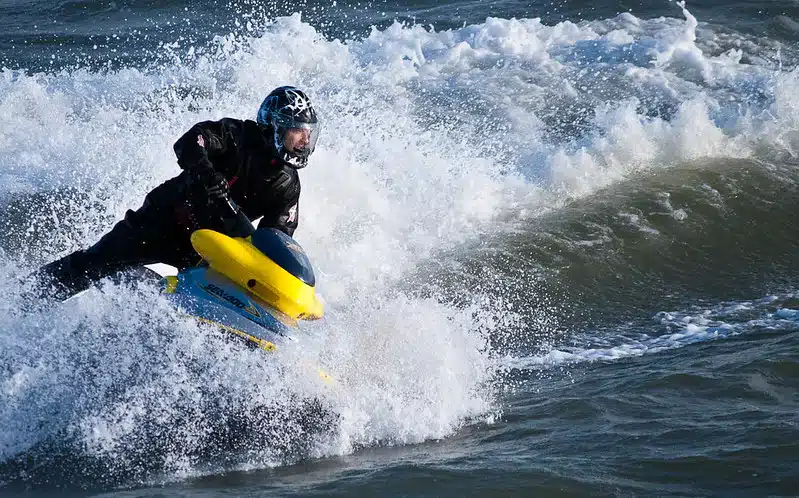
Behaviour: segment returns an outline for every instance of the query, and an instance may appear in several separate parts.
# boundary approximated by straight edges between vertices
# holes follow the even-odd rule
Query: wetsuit
[[[220,181],[223,177],[229,186],[229,196],[251,220],[261,217],[259,227],[275,227],[291,236],[297,227],[300,186],[297,170],[281,159],[274,148],[272,128],[262,129],[255,121],[225,118],[219,121],[207,121],[196,124],[175,143],[174,148],[182,173],[153,189],[145,198],[143,205],[136,211],[128,210],[124,218],[90,248],[78,251],[42,267],[36,274],[43,296],[62,300],[89,287],[94,281],[131,267],[160,262],[182,269],[201,261],[189,242],[191,233],[202,227],[224,232],[224,218],[229,215],[229,207],[217,202],[210,202],[206,191],[209,179]]]

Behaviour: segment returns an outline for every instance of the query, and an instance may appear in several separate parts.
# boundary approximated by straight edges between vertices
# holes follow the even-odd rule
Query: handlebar
[[[229,216],[223,216],[223,221],[225,229],[225,234],[231,237],[240,237],[245,238],[252,234],[255,230],[255,228],[249,219],[235,203],[233,200],[228,198],[224,204],[229,208]]]

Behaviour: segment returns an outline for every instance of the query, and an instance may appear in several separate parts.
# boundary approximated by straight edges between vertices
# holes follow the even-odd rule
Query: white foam
[[[564,365],[598,362],[609,362],[682,348],[694,344],[733,337],[745,333],[754,333],[758,331],[795,330],[799,327],[799,310],[788,308],[771,309],[775,301],[782,302],[795,299],[794,295],[780,296],[767,296],[756,301],[721,303],[711,308],[684,311],[660,312],[653,317],[653,321],[661,326],[666,331],[658,336],[637,332],[631,333],[622,328],[615,334],[606,330],[602,337],[593,339],[602,346],[590,347],[579,346],[567,348],[553,347],[542,353],[531,357],[504,357],[501,363],[505,369],[546,369]],[[591,342],[591,337],[586,337],[585,342]]]

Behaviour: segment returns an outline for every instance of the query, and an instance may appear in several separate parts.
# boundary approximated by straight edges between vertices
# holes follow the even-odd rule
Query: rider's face
[[[289,152],[297,152],[305,148],[308,144],[310,140],[310,130],[301,128],[291,128],[286,131],[283,139],[284,143],[284,148]]]

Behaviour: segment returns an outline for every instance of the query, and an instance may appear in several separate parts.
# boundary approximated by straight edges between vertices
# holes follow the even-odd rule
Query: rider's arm
[[[224,154],[227,148],[226,137],[229,136],[225,119],[220,121],[205,121],[196,124],[179,139],[173,146],[180,167],[185,170],[198,172],[200,170],[214,170],[214,166],[209,156]]]

